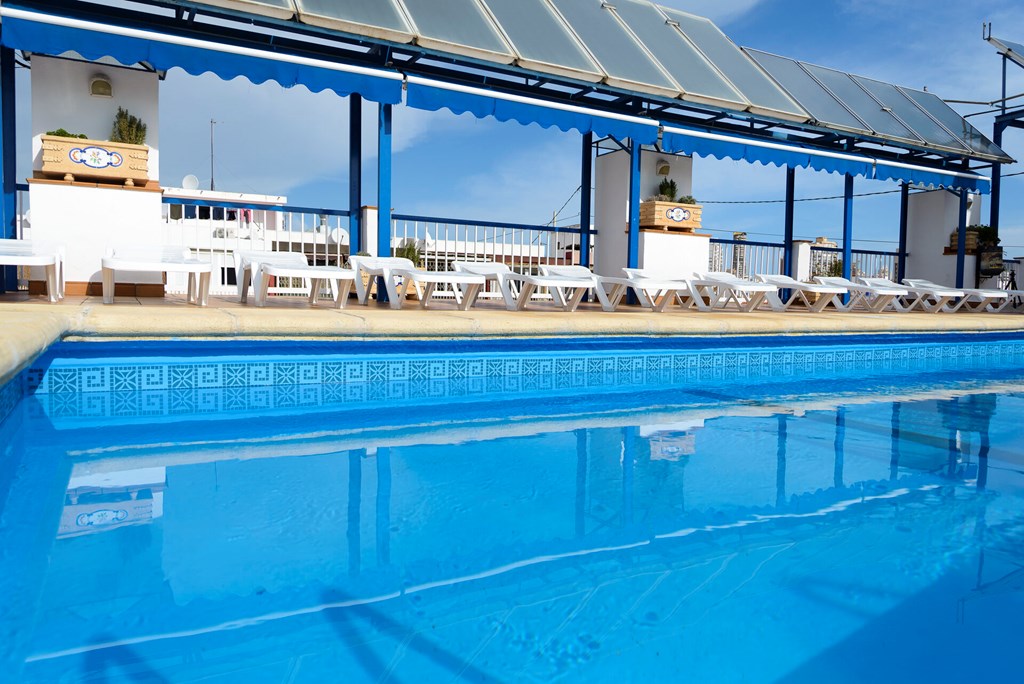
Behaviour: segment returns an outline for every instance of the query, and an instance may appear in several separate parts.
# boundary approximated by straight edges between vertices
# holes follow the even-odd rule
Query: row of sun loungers
[[[781,312],[799,305],[817,314],[831,307],[837,311],[898,312],[999,312],[1023,295],[1024,291],[993,289],[951,288],[922,279],[907,279],[900,284],[881,278],[857,278],[818,277],[810,284],[782,275],[759,275],[752,281],[724,272],[667,274],[639,269],[624,269],[623,277],[598,276],[583,266],[541,266],[539,275],[519,274],[500,262],[454,262],[452,271],[430,271],[417,268],[410,260],[397,257],[351,256],[349,268],[310,265],[302,253],[242,251],[234,253],[239,300],[246,303],[251,285],[256,306],[266,306],[271,280],[278,278],[305,279],[310,285],[309,303],[316,304],[325,288],[338,308],[346,307],[353,285],[360,305],[367,305],[374,290],[397,310],[414,289],[424,309],[441,290],[451,295],[461,310],[471,308],[490,283],[494,285],[508,310],[523,310],[544,289],[556,305],[566,311],[575,311],[589,292],[593,292],[604,311],[615,311],[631,290],[640,306],[660,313],[673,306],[704,311],[732,308],[745,313],[765,308]],[[192,257],[186,248],[114,248],[102,259],[103,303],[113,303],[116,271],[179,272],[189,274],[188,302],[203,306],[207,304],[212,265]],[[0,265],[42,266],[45,270],[51,302],[63,298],[63,251],[56,247],[15,240],[0,240]]]

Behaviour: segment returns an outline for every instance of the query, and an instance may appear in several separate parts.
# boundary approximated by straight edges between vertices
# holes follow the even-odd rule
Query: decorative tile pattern
[[[363,356],[281,357],[249,362],[236,360],[220,362],[209,357],[166,364],[134,363],[129,359],[97,360],[56,359],[46,368],[30,368],[16,384],[20,391],[37,394],[131,393],[164,390],[176,397],[173,406],[195,407],[195,397],[175,395],[175,391],[225,388],[365,386],[347,400],[369,397],[378,398],[398,385],[403,397],[444,397],[463,389],[483,392],[615,386],[634,387],[657,384],[779,377],[819,377],[855,371],[860,374],[985,368],[993,363],[1024,362],[1024,342],[985,342],[976,344],[935,344],[833,348],[751,349],[616,352],[583,358],[571,352],[506,354],[499,358],[485,354],[370,357]],[[235,404],[241,395],[220,393]],[[287,391],[294,397],[306,392]]]

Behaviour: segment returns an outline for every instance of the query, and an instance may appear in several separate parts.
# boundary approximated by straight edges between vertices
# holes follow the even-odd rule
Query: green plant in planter
[[[144,145],[146,140],[147,128],[146,124],[123,108],[119,107],[114,119],[110,141],[138,145]]]
[[[697,202],[692,195],[687,195],[674,200],[678,203],[685,204],[697,204]]]
[[[421,253],[418,241],[412,238],[406,238],[395,251],[395,256],[409,259],[414,265],[419,266],[420,264]]]
[[[966,230],[976,232],[978,245],[982,247],[994,247],[999,245],[1000,241],[997,230],[990,225],[978,224],[969,226]]]
[[[678,187],[675,181],[669,178],[664,178],[659,185],[658,193],[659,197],[667,198],[661,201],[676,202],[676,197],[678,193]]]
[[[62,128],[57,129],[52,131],[47,131],[45,135],[52,136],[56,136],[61,137],[72,138],[87,139],[88,136],[86,134],[78,133],[69,133],[66,129]]]

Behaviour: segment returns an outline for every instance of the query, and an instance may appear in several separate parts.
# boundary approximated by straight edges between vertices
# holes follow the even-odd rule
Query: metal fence
[[[749,278],[756,274],[777,275],[782,273],[785,248],[784,244],[774,243],[743,241],[720,239],[711,239],[708,271],[729,272],[740,277]]]
[[[393,218],[392,249],[415,247],[423,264],[429,269],[448,270],[453,261],[486,261],[504,263],[516,272],[535,273],[541,265],[563,265],[579,263],[580,228],[492,222],[395,214]]]
[[[850,266],[851,277],[871,277],[886,278],[897,282],[901,276],[898,272],[898,265],[899,253],[869,250],[852,250],[852,258]],[[842,248],[811,246],[811,276],[842,276],[844,267]]]
[[[296,252],[305,254],[310,264],[342,265],[348,256],[349,211],[344,210],[275,205],[262,205],[228,202],[217,202],[165,197],[163,210],[164,240],[166,244],[189,247],[199,258],[213,263],[210,294],[235,294],[234,251],[241,250]],[[299,280],[279,278],[272,283],[269,291],[277,294],[302,293],[303,283]],[[168,274],[167,292],[180,293],[187,290],[185,277]]]

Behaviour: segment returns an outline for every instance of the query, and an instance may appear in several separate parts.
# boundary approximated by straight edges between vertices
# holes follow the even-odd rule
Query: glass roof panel
[[[901,91],[915,102],[931,116],[948,129],[972,150],[978,153],[1006,158],[1006,153],[988,139],[978,130],[940,98],[932,93],[901,87]]]
[[[665,12],[707,57],[743,94],[751,103],[761,108],[801,115],[805,114],[772,81],[761,72],[718,27],[709,20],[666,8]]]
[[[991,37],[989,40],[997,49],[1001,53],[1019,65],[1024,67],[1024,45],[1019,43],[999,38]]]
[[[870,127],[871,131],[883,136],[901,139],[918,143],[922,142],[918,136],[900,122],[862,89],[848,74],[816,65],[802,63],[800,64],[822,83],[845,105]]]
[[[295,0],[303,22],[315,25],[321,25],[332,28],[347,24],[358,24],[381,29],[386,33],[406,34],[411,36],[411,32],[400,12],[392,0],[347,0],[340,2],[333,0]]]
[[[675,80],[689,93],[743,104],[743,98],[720,75],[697,50],[666,22],[664,18],[651,3],[634,0],[616,0],[615,7],[618,14],[670,73]]]
[[[877,99],[892,110],[895,115],[928,143],[960,151],[965,151],[969,148],[928,115],[923,112],[894,85],[858,76],[852,76],[856,81]]]
[[[671,91],[678,91],[677,85],[673,83],[647,55],[632,36],[626,31],[611,12],[603,7],[601,0],[551,0],[610,77],[639,84],[644,84]]]
[[[819,122],[850,130],[867,132],[864,123],[860,121],[844,107],[825,89],[802,69],[795,60],[745,48],[748,54],[757,62],[805,109]]]
[[[250,12],[276,18],[289,19],[294,16],[295,9],[292,0],[197,0],[197,4],[214,6],[244,12]]]
[[[491,20],[487,18],[475,0],[403,0],[404,4],[417,28],[420,36],[438,41],[504,54],[511,54],[495,29]]]
[[[519,54],[526,60],[597,74],[601,73],[576,40],[543,0],[483,0],[497,20]]]

